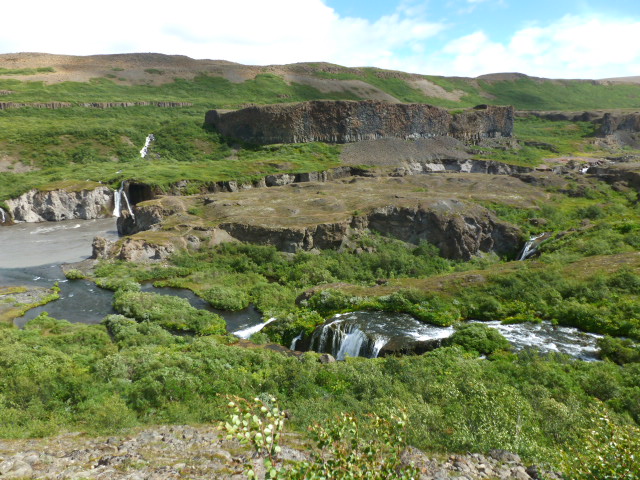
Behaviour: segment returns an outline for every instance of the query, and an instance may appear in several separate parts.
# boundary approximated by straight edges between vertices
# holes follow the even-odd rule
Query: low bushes
[[[119,313],[137,320],[153,322],[172,332],[187,332],[201,335],[226,334],[224,319],[214,313],[192,307],[187,300],[171,296],[140,292],[118,290],[114,297],[114,307]]]

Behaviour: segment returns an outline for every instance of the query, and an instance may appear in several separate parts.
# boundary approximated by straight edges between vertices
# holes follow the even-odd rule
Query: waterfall
[[[5,213],[4,209],[0,208],[0,223],[5,223],[6,219]]]
[[[519,261],[525,260],[533,255],[537,250],[537,248],[541,242],[545,239],[548,234],[549,233],[545,232],[544,233],[531,237],[529,241],[526,242],[520,254],[517,259]]]
[[[581,173],[583,174],[587,174],[589,169],[589,167],[584,167],[580,169]]]
[[[304,331],[301,331],[300,334],[293,339],[291,344],[289,348],[291,350],[295,350],[295,348],[298,342],[299,341],[301,340],[304,334]]]
[[[255,333],[260,331],[270,323],[277,319],[273,317],[264,322],[232,333],[236,336],[243,339],[248,339]]]
[[[117,192],[114,193],[114,207],[113,216],[117,217],[121,217],[121,202],[122,198],[124,198],[127,209],[133,220],[135,220],[135,216],[133,212],[127,196],[124,190],[126,182],[122,181],[121,185]]]
[[[125,193],[123,189],[122,194],[122,195],[124,199],[129,213],[132,219],[135,220],[135,216],[130,205],[126,192]]]
[[[382,348],[389,340],[389,336],[373,333],[367,334],[363,332],[358,324],[339,318],[339,319],[317,328],[312,337],[311,342],[311,350],[322,353],[330,353],[338,360],[343,360],[348,356],[352,357],[359,356],[370,358],[376,358]]]
[[[146,138],[145,143],[143,147],[140,152],[141,158],[145,158],[147,155],[149,146],[151,142],[155,140],[155,138],[153,134],[149,134]]]
[[[113,213],[112,215],[116,217],[120,217],[121,211],[121,200],[122,194],[124,190],[124,180],[121,184],[120,188],[115,192],[114,193],[114,208]]]

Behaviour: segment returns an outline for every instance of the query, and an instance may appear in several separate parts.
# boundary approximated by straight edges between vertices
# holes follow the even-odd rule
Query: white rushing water
[[[6,220],[5,212],[4,209],[0,208],[0,223],[4,223]]]
[[[270,323],[276,320],[276,318],[269,318],[266,322],[262,323],[240,330],[233,332],[234,335],[240,338],[244,339],[248,339],[255,333],[260,331]]]
[[[301,330],[300,334],[293,339],[289,348],[291,350],[295,350],[296,347],[298,342],[303,338],[304,332],[302,331]]]
[[[527,241],[522,251],[517,259],[519,261],[525,260],[533,255],[537,250],[537,248],[547,234],[547,232],[543,232],[543,233],[536,236],[531,237],[530,241]]]
[[[121,201],[122,195],[124,188],[124,182],[122,182],[120,188],[115,192],[114,193],[114,207],[113,214],[111,214],[115,217],[120,217],[121,211]]]
[[[151,142],[155,140],[155,138],[153,134],[149,134],[146,138],[145,143],[143,147],[140,152],[141,158],[145,158],[147,156],[149,147]]]
[[[117,217],[121,217],[121,211],[122,199],[124,198],[127,209],[131,217],[135,220],[135,216],[133,212],[124,188],[125,188],[125,182],[123,181],[120,187],[114,194],[114,205],[113,216]]]
[[[359,356],[376,359],[382,348],[388,345],[393,345],[391,351],[420,342],[436,342],[449,337],[456,331],[453,327],[439,327],[423,323],[408,315],[380,312],[353,312],[337,315],[316,329],[311,339],[310,350],[322,353],[329,353],[339,360],[343,360],[348,356]],[[515,350],[521,350],[525,348],[534,348],[544,353],[554,352],[567,354],[588,361],[597,359],[597,341],[602,335],[581,332],[577,328],[556,326],[548,322],[504,325],[497,321],[479,322],[496,329],[510,342]]]

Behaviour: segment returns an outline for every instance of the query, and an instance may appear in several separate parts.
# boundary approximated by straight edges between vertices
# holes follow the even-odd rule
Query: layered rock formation
[[[223,232],[231,239],[272,246],[289,253],[304,250],[350,247],[353,236],[368,230],[395,237],[407,242],[416,243],[427,241],[436,245],[445,257],[467,259],[484,252],[515,256],[523,242],[520,230],[498,219],[492,212],[472,201],[506,201],[510,204],[524,205],[545,194],[517,179],[505,175],[487,176],[480,179],[475,175],[439,175],[424,175],[395,178],[388,177],[372,178],[355,177],[329,183],[312,182],[286,185],[262,190],[247,190],[194,197],[163,197],[137,205],[135,210],[137,223],[130,222],[125,214],[118,222],[121,233],[140,232],[131,238],[153,242],[156,235],[169,235],[175,225],[175,236],[182,237],[184,231],[206,243]]]
[[[114,193],[109,187],[101,186],[94,189],[85,189],[77,191],[58,190],[46,191],[32,190],[14,199],[10,199],[5,202],[12,216],[15,221],[24,222],[58,221],[70,219],[86,219],[105,218],[112,215]]]
[[[345,143],[384,138],[414,139],[441,136],[450,136],[472,142],[489,137],[510,137],[513,131],[514,111],[513,107],[484,106],[480,109],[469,110],[453,115],[445,109],[425,104],[406,104],[369,101],[313,101],[292,104],[256,106],[229,112],[214,110],[207,112],[204,123],[212,125],[226,136],[257,144],[286,143],[300,143],[318,141],[333,143]]]
[[[599,133],[603,135],[611,135],[619,131],[640,132],[640,113],[635,113],[624,115],[617,115],[609,113],[605,113],[603,117]]]
[[[618,114],[606,113],[601,120],[600,126],[597,132],[598,136],[604,137],[604,142],[610,146],[617,147],[630,146],[634,148],[640,148],[640,113],[624,114],[625,115]]]

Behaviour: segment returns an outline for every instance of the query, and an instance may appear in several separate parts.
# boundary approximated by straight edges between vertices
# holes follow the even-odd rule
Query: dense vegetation
[[[589,426],[591,409],[603,401],[618,428],[624,430],[638,415],[639,374],[637,362],[622,368],[608,362],[587,363],[556,355],[541,356],[529,351],[520,354],[496,353],[487,361],[456,347],[443,348],[422,356],[385,358],[376,360],[356,359],[322,366],[312,352],[300,360],[265,351],[227,346],[214,336],[190,337],[172,335],[150,322],[139,323],[111,317],[104,326],[72,324],[42,316],[30,322],[25,330],[4,329],[0,339],[2,379],[0,386],[0,427],[3,436],[49,435],[63,428],[109,431],[142,423],[175,422],[206,422],[225,418],[226,399],[219,394],[253,397],[269,392],[290,412],[293,424],[300,427],[335,416],[336,412],[349,411],[357,415],[401,407],[407,409],[409,443],[428,450],[459,451],[505,448],[542,462],[559,461],[559,453],[584,440],[576,433]]]
[[[547,186],[545,199],[527,209],[492,203],[488,207],[529,234],[554,231],[534,261],[521,262],[490,256],[465,262],[443,259],[431,244],[412,245],[373,235],[361,235],[350,250],[284,254],[271,247],[232,243],[194,251],[179,251],[163,264],[141,265],[115,261],[101,262],[93,276],[98,286],[115,291],[114,307],[119,314],[106,317],[100,325],[72,324],[43,314],[19,330],[0,322],[0,437],[47,436],[65,430],[107,433],[143,424],[227,420],[228,396],[271,398],[289,412],[292,429],[328,424],[329,431],[315,428],[318,435],[333,435],[331,418],[357,423],[362,439],[376,439],[381,429],[364,418],[406,411],[406,442],[434,452],[486,451],[495,448],[511,450],[530,460],[564,469],[571,478],[619,478],[624,467],[640,478],[634,452],[639,451],[640,395],[640,260],[640,225],[636,192],[576,177],[560,186]],[[171,109],[144,107],[93,109],[77,106],[55,110],[29,108],[0,110],[0,159],[7,164],[0,177],[0,202],[35,187],[79,189],[99,181],[115,187],[124,179],[138,180],[168,191],[180,180],[189,181],[182,193],[194,193],[211,181],[253,179],[270,173],[317,171],[340,165],[340,147],[320,144],[255,147],[230,142],[202,126],[203,113],[210,108],[322,98],[357,98],[346,92],[322,93],[311,87],[288,83],[274,74],[263,74],[239,84],[205,75],[158,85],[125,86],[115,79],[96,79],[88,83],[49,84],[0,79],[0,89],[11,91],[8,102],[186,101],[194,106]],[[458,326],[455,333],[442,347],[424,355],[373,359],[352,358],[323,366],[312,351],[296,359],[261,349],[235,347],[219,315],[191,307],[186,300],[140,292],[140,283],[152,281],[157,286],[188,288],[219,310],[242,310],[252,303],[265,315],[279,318],[254,339],[288,344],[302,331],[308,334],[333,313],[365,309],[408,313],[427,323]],[[638,86],[533,80],[498,81],[428,78],[449,92],[462,91],[460,101],[428,98],[404,76],[368,69],[317,73],[324,78],[362,79],[403,101],[428,102],[454,108],[484,103],[513,103],[517,108],[570,109],[640,106]],[[537,165],[551,154],[607,156],[590,142],[595,125],[519,117],[515,131],[523,146],[518,150],[478,147],[476,156],[523,165]],[[601,362],[584,362],[562,355],[510,351],[508,342],[495,330],[481,324],[459,325],[465,319],[535,322],[548,321],[608,335],[599,342]],[[147,159],[138,156],[148,132],[156,134]],[[86,275],[74,269],[66,274],[70,282]],[[42,72],[0,71],[3,76]]]

